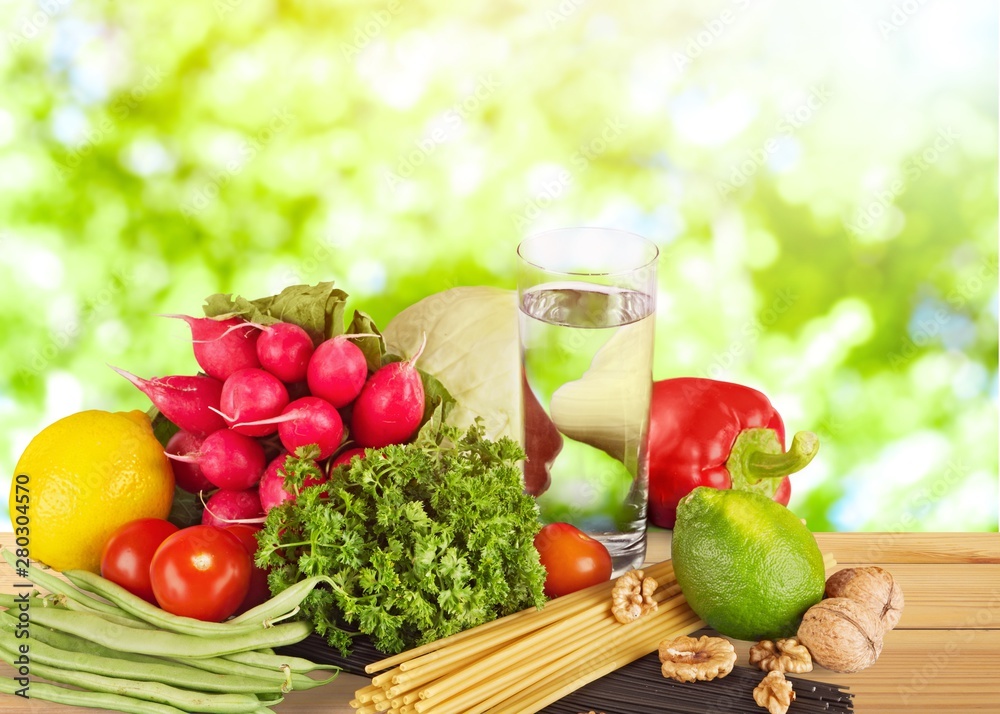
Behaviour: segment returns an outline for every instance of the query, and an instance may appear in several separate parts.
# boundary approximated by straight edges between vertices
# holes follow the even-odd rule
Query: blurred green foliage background
[[[198,313],[203,297],[219,291],[258,297],[292,284],[332,279],[382,326],[405,305],[452,285],[514,286],[514,250],[520,236],[546,227],[586,224],[627,228],[656,240],[662,252],[655,376],[702,375],[744,382],[764,390],[782,410],[789,430],[814,429],[824,444],[816,462],[793,479],[793,507],[817,530],[995,530],[997,526],[997,10],[994,2],[728,0],[695,4],[566,0],[465,3],[446,0],[363,2],[248,0],[109,2],[1,0],[0,10],[0,286],[4,319],[0,331],[0,458],[4,492],[22,448],[42,426],[81,408],[145,408],[147,402],[105,363],[149,376],[195,371],[182,323],[155,317],[164,312]]]

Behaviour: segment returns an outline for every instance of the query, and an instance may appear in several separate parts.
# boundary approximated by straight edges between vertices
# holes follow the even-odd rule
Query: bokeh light
[[[336,4],[247,0],[119,3],[0,1],[0,289],[3,299],[0,394],[0,477],[5,492],[20,451],[41,427],[78,408],[144,409],[144,399],[105,366],[108,362],[149,377],[195,370],[181,327],[156,313],[196,312],[212,292],[269,295],[290,284],[333,280],[382,326],[407,304],[453,285],[514,286],[514,248],[524,233],[580,223],[613,226],[647,235],[662,248],[655,377],[699,375],[744,382],[772,396],[791,431],[814,429],[823,443],[818,460],[794,479],[792,507],[816,530],[996,530],[998,525],[997,308],[997,8],[993,1],[801,4],[790,0],[717,0],[701,4],[580,2],[424,3],[396,0]]]

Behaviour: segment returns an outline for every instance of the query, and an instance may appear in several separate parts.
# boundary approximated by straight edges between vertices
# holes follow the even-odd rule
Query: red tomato
[[[221,621],[233,614],[248,593],[252,566],[250,557],[237,535],[212,526],[196,525],[181,530],[165,539],[153,556],[150,572],[153,591],[160,607],[173,614],[208,621]]]
[[[539,553],[541,563],[547,571],[544,592],[548,597],[558,597],[609,580],[612,573],[612,559],[606,547],[600,542],[568,523],[552,523],[543,527],[535,537],[534,544]]]
[[[234,614],[238,615],[270,599],[271,595],[267,581],[268,571],[253,564],[250,579],[248,593],[237,609]],[[224,528],[237,537],[243,545],[252,560],[255,556],[259,544],[254,534],[260,531],[261,527],[248,524],[232,524]]]
[[[179,530],[177,526],[165,520],[154,518],[142,518],[125,523],[115,531],[105,545],[102,553],[100,569],[102,576],[152,604],[156,603],[150,579],[150,563],[158,547],[166,538]]]

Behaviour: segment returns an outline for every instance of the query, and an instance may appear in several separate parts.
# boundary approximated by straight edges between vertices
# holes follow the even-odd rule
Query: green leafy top
[[[443,424],[440,418],[430,420],[414,443],[367,452],[365,457],[334,469],[329,483],[303,489],[296,500],[271,509],[259,538],[258,566],[271,568],[270,587],[276,593],[309,576],[323,574],[333,578],[334,586],[314,591],[302,605],[303,612],[329,643],[347,653],[351,644],[347,628],[369,634],[378,648],[391,653],[441,638],[525,608],[542,605],[545,573],[532,542],[540,527],[535,501],[524,492],[517,462],[524,457],[519,445],[510,439],[486,440],[479,422],[465,431]]]
[[[221,319],[240,317],[254,323],[267,326],[278,322],[288,322],[296,324],[305,329],[316,345],[331,337],[344,333],[344,311],[348,294],[333,287],[333,282],[321,282],[314,286],[304,285],[287,286],[277,295],[250,300],[230,294],[216,294],[206,298],[203,309],[206,316]]]

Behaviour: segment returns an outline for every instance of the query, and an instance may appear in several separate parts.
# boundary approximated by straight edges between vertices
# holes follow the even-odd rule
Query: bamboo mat
[[[884,712],[914,712],[927,713],[990,712],[1000,714],[1000,534],[899,534],[828,534],[816,534],[821,550],[834,556],[842,568],[852,564],[877,564],[891,571],[903,588],[907,604],[899,627],[887,635],[882,656],[872,668],[856,674],[837,674],[821,668],[803,676],[848,687],[854,696],[854,710],[859,714],[880,714]],[[369,681],[353,675],[342,675],[329,686],[305,692],[295,692],[273,710],[278,714],[351,714],[355,711],[347,705],[355,690]],[[51,714],[92,711],[0,696],[0,712]],[[657,561],[670,557],[669,531],[652,531],[649,539],[648,560]],[[0,569],[0,591],[12,592],[12,576]],[[745,664],[750,643],[735,641],[740,663]],[[0,533],[0,545],[9,546],[12,536]],[[0,676],[10,676],[11,668],[0,665]],[[752,706],[747,711],[765,712]],[[788,714],[795,714],[794,703]]]

